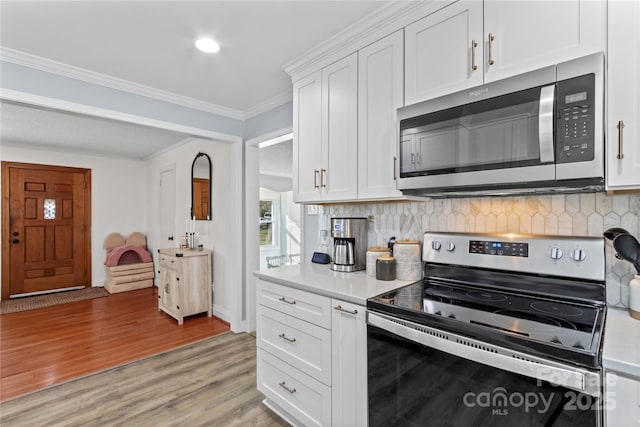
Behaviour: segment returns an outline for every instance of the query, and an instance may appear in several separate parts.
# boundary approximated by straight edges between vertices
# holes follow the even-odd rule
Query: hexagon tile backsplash
[[[421,240],[424,231],[475,232],[514,232],[530,234],[593,236],[602,237],[604,230],[613,227],[623,227],[638,239],[640,227],[640,194],[608,195],[604,193],[579,194],[438,199],[416,202],[364,203],[320,206],[320,213],[329,217],[369,217],[368,242],[370,246],[385,245],[392,236],[401,239],[408,238]],[[609,305],[627,307],[629,298],[629,281],[634,277],[634,270],[630,263],[615,258],[611,242],[606,243],[606,271],[607,301]]]

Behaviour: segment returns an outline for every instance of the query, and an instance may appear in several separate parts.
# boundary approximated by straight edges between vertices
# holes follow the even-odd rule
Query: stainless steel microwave
[[[598,53],[398,109],[398,139],[399,167],[398,188],[406,194],[441,197],[454,196],[460,193],[498,194],[565,191],[602,191],[604,187],[604,55]]]

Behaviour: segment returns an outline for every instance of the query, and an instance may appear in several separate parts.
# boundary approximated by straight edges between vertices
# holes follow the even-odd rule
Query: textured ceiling
[[[376,1],[25,1],[1,0],[0,5],[0,46],[59,62],[242,112],[262,103],[291,93],[291,80],[282,69],[282,65],[311,49],[387,2]],[[192,43],[199,36],[208,36],[218,40],[222,48],[218,54],[205,54],[196,50]]]

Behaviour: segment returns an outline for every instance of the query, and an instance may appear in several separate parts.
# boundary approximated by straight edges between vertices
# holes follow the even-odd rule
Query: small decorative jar
[[[630,281],[629,286],[630,290],[629,295],[629,312],[631,316],[636,319],[640,320],[640,275],[637,275]]]
[[[390,254],[391,250],[387,248],[380,246],[374,247],[368,247],[366,254],[366,274],[375,277],[376,275],[376,261],[379,256],[386,254]]]
[[[376,279],[379,280],[390,281],[396,279],[396,269],[395,260],[392,256],[388,254],[384,254],[376,259]]]

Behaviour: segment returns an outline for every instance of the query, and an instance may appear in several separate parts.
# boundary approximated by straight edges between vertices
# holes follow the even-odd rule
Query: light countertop
[[[627,375],[640,380],[640,320],[635,319],[630,316],[628,310],[608,307],[607,312],[607,317],[605,325],[603,357],[603,368]]]
[[[381,281],[372,276],[368,276],[364,270],[355,272],[338,272],[331,270],[329,265],[309,263],[294,265],[289,265],[258,271],[253,274],[261,279],[321,295],[365,306],[368,298],[381,294],[415,282],[398,280],[390,281]]]

